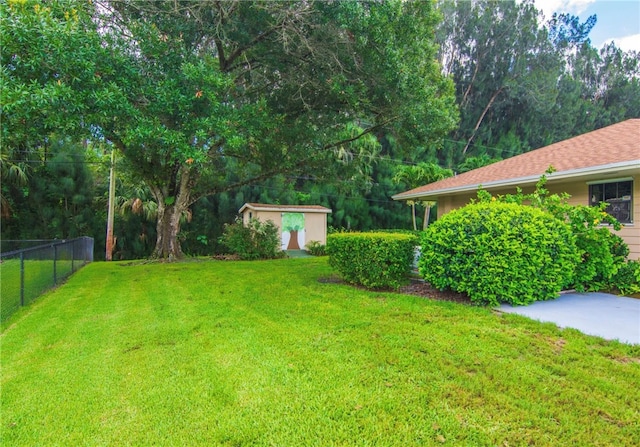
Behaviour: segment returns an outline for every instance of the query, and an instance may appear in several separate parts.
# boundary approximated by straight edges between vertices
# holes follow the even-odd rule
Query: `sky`
[[[597,14],[597,22],[590,34],[592,46],[599,48],[610,41],[614,41],[617,47],[625,51],[635,50],[640,52],[640,0],[534,0],[536,7],[544,12],[547,19],[555,12],[561,13],[565,12],[579,16],[583,23],[590,15]]]

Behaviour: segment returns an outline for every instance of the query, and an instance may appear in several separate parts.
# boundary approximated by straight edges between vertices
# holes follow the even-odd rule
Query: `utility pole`
[[[107,220],[106,248],[105,261],[111,261],[114,247],[114,238],[113,234],[114,218],[115,187],[115,147],[112,148],[109,181],[108,213]]]

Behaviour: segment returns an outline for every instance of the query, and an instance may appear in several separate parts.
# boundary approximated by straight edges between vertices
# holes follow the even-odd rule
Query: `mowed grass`
[[[24,273],[21,273],[21,259],[4,259],[0,264],[0,323],[10,317],[21,305],[21,275],[24,275],[23,301],[25,305],[34,301],[46,290],[55,286],[54,277],[54,260],[24,260],[22,267]],[[57,260],[56,265],[56,277],[59,284],[72,273],[72,260]],[[76,261],[75,269],[79,268],[81,263]]]
[[[193,262],[177,264],[141,264],[93,263],[80,270],[66,284],[42,297],[28,309],[10,320],[1,337],[2,347],[1,445],[68,445],[379,446],[448,445],[490,446],[640,445],[640,348],[604,340],[513,315],[501,315],[491,310],[385,292],[369,292],[344,285],[317,282],[332,273],[324,258],[252,262]]]

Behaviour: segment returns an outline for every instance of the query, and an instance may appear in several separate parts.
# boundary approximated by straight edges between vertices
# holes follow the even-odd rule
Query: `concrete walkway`
[[[559,327],[567,327],[577,329],[586,334],[598,336],[610,340],[618,340],[623,343],[640,344],[640,299],[621,297],[604,293],[563,293],[559,298],[549,301],[539,301],[527,306],[514,306],[503,304],[497,309],[503,312],[522,315],[539,321],[556,323]]]

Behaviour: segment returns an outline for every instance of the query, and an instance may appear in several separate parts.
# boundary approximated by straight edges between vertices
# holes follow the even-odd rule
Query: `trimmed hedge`
[[[422,254],[419,264],[419,272],[432,285],[440,290],[448,289],[466,293],[473,302],[480,304],[497,305],[501,302],[522,305],[536,301],[556,298],[562,289],[574,281],[575,267],[580,259],[574,236],[568,224],[539,209],[513,203],[488,202],[472,204],[448,213],[427,228],[422,240]]]
[[[338,271],[345,281],[374,289],[381,288],[397,288],[407,282],[414,256],[414,249],[420,239],[416,236],[408,234],[378,233],[335,233],[328,235],[326,248],[330,265]]]

